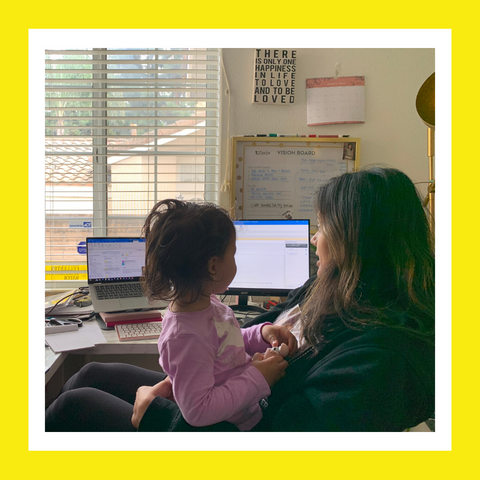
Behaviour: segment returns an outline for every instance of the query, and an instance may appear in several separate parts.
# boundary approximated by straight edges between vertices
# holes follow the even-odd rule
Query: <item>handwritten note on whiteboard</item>
[[[236,177],[235,188],[236,218],[256,219],[279,218],[310,219],[312,225],[316,225],[316,216],[313,206],[313,196],[318,187],[326,182],[331,178],[353,169],[353,162],[345,157],[344,143],[310,143],[306,146],[293,142],[286,142],[278,144],[263,144],[255,141],[253,145],[246,144],[240,145],[236,155]]]
[[[332,124],[359,123],[365,123],[365,80],[364,76],[353,76],[349,77],[337,77],[312,78],[306,80],[307,114],[307,122],[308,126]]]

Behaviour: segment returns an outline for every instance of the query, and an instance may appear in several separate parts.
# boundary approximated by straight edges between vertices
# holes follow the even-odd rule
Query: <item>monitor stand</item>
[[[262,313],[266,312],[267,310],[261,307],[253,305],[249,305],[248,302],[248,295],[238,295],[238,304],[236,305],[230,305],[230,308],[234,311],[245,312],[250,311],[254,311]]]

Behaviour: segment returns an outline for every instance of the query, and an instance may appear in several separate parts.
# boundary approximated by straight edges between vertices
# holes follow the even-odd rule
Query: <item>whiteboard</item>
[[[329,179],[347,172],[356,170],[359,163],[360,147],[360,138],[306,138],[302,137],[262,138],[233,137],[232,156],[232,203],[234,207],[236,219],[309,219],[312,226],[318,223],[313,206],[313,197],[318,187],[326,183]]]

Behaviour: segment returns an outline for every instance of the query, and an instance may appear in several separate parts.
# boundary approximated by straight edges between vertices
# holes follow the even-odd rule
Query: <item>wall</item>
[[[435,70],[435,49],[382,49],[376,48],[346,49],[297,49],[297,66],[295,104],[286,106],[252,104],[254,48],[223,48],[223,59],[230,90],[230,108],[228,108],[228,98],[225,93],[227,83],[223,82],[222,111],[222,139],[221,158],[230,160],[231,151],[227,146],[227,136],[262,133],[333,134],[345,134],[361,138],[361,156],[360,167],[379,163],[401,169],[415,182],[428,181],[427,128],[416,112],[415,103],[418,91],[423,83]],[[306,78],[334,76],[336,63],[340,64],[339,76],[364,75],[366,88],[366,120],[365,124],[343,125],[333,125],[308,127],[306,121],[306,95],[305,82]],[[220,201],[223,206],[229,206],[229,194],[222,192]],[[420,184],[419,189],[422,194],[426,194],[426,184]],[[222,162],[222,181],[226,162]]]

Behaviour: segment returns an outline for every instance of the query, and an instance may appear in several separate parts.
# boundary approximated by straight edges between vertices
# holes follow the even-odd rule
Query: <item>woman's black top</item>
[[[344,328],[336,332],[315,356],[308,350],[290,361],[284,378],[273,387],[270,396],[261,402],[264,417],[254,430],[259,431],[401,431],[414,426],[434,416],[435,368],[433,342],[393,327],[374,327],[360,331]],[[203,428],[194,428],[187,424],[175,404],[158,396],[149,406],[142,420],[139,431],[235,431],[236,427],[226,422]],[[286,301],[244,325],[245,327],[264,322],[273,322],[280,313],[302,302],[308,287],[313,281],[313,276],[304,286],[292,291]]]

